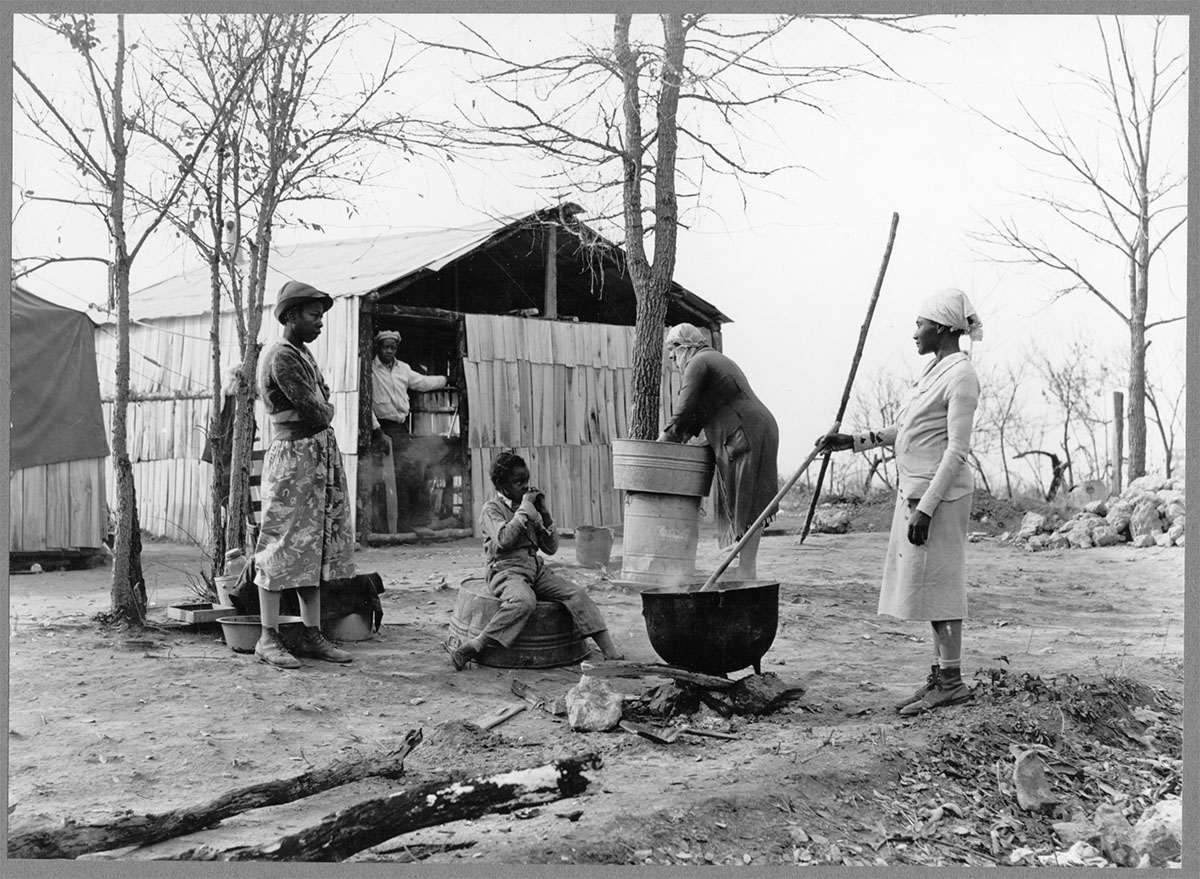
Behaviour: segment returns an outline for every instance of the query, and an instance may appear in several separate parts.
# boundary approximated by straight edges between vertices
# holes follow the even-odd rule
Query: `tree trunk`
[[[682,15],[678,13],[663,13],[664,43],[656,132],[657,150],[654,174],[655,198],[654,244],[655,252],[653,265],[646,259],[641,195],[643,147],[638,57],[629,44],[630,14],[617,14],[614,30],[614,50],[624,89],[625,152],[623,156],[623,197],[626,255],[637,300],[631,393],[630,438],[648,440],[657,437],[663,357],[662,336],[667,314],[667,292],[672,281],[676,255],[678,206],[675,184],[677,144],[677,113],[685,47]]]
[[[1007,496],[1010,500],[1013,496],[1013,494],[1010,471],[1007,462],[1007,456],[1005,444],[1005,432],[1002,427],[999,432],[999,438],[1000,456],[1004,474]]]
[[[380,756],[344,759],[291,778],[274,780],[229,791],[208,802],[163,813],[125,816],[101,823],[19,831],[8,838],[9,858],[48,858],[71,859],[90,852],[103,852],[131,845],[145,846],[212,827],[229,817],[249,810],[290,802],[369,777],[398,778],[404,773],[404,759],[422,740],[421,731],[409,731],[400,746]]]
[[[1111,494],[1118,495],[1122,492],[1123,484],[1124,436],[1124,404],[1122,391],[1113,391],[1113,407],[1114,429]]]
[[[357,804],[330,815],[318,824],[264,845],[219,850],[205,845],[171,859],[176,860],[229,861],[254,860],[339,862],[363,850],[418,829],[551,802],[582,793],[590,783],[581,771],[601,765],[598,757],[591,753],[530,769],[514,771],[463,782],[437,782]]]
[[[1146,471],[1145,362],[1146,341],[1145,336],[1145,304],[1138,308],[1136,303],[1130,318],[1130,368],[1128,390],[1128,476],[1130,481],[1144,475]]]
[[[130,377],[129,328],[129,276],[130,264],[124,218],[124,201],[127,151],[125,117],[122,96],[126,51],[123,13],[117,15],[117,57],[113,84],[112,141],[113,167],[108,215],[113,252],[111,281],[117,308],[117,357],[112,427],[112,454],[117,486],[117,519],[110,593],[111,612],[119,619],[129,624],[140,626],[144,623],[146,602],[140,562],[140,530],[136,507],[136,494],[126,432]]]
[[[244,306],[246,330],[234,423],[227,530],[227,546],[244,546],[247,540],[246,523],[250,508],[249,483],[252,451],[258,431],[255,424],[255,401],[257,397],[257,373],[261,345],[258,341],[263,315],[265,279],[271,236],[270,215],[259,219],[255,246],[252,250],[250,280],[246,293]],[[273,188],[268,187],[268,196],[273,197]]]
[[[223,385],[221,371],[220,308],[220,254],[218,241],[210,260],[211,306],[212,317],[210,329],[210,337],[213,391],[209,424],[209,447],[211,451],[212,477],[210,487],[210,500],[211,522],[210,542],[212,555],[213,576],[224,573],[224,557],[226,549],[226,534],[223,513],[225,508],[223,503],[228,487],[229,476],[224,463],[225,453],[229,440],[222,429],[221,414],[223,406]]]
[[[990,494],[992,493],[990,485],[978,456],[972,451],[971,458],[975,469],[983,483],[983,487],[986,492]]]

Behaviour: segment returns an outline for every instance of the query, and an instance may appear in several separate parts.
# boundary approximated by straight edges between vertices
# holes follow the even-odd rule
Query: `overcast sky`
[[[1112,156],[1108,122],[1066,67],[1102,72],[1103,58],[1094,20],[1087,16],[969,16],[929,20],[945,29],[930,37],[886,35],[876,43],[897,71],[922,85],[850,81],[823,93],[831,102],[828,115],[790,113],[767,120],[778,134],[770,153],[804,166],[744,194],[726,183],[705,191],[704,207],[680,235],[676,279],[734,319],[724,332],[725,351],[737,361],[781,424],[780,476],[790,475],[834,417],[881,259],[893,210],[901,215],[897,239],[859,373],[860,381],[882,367],[907,377],[922,368],[910,338],[916,308],[927,295],[945,286],[961,286],[975,302],[986,328],[973,356],[981,364],[1026,356],[1033,345],[1052,352],[1079,335],[1100,350],[1119,352],[1128,339],[1118,319],[1082,293],[1050,305],[1058,278],[984,260],[968,235],[1009,214],[1034,222],[1023,193],[1044,189],[1039,159],[981,119],[973,109],[1015,125],[1022,118],[1018,100],[1049,123],[1059,116],[1100,155]],[[443,171],[403,165],[356,198],[360,213],[349,221],[341,205],[307,214],[335,237],[469,223],[484,214],[524,212],[545,205],[547,198],[528,191],[530,167],[524,162],[474,167],[458,163],[452,180]],[[14,255],[47,251],[47,241],[62,242],[63,252],[103,251],[104,239],[95,221],[65,211],[27,209],[13,228]],[[587,31],[608,33],[609,17],[503,15],[470,17],[472,26],[512,45],[533,47]],[[104,271],[76,264],[23,280],[33,292],[76,307],[104,299]],[[1174,316],[1185,311],[1185,231],[1179,231],[1154,265],[1151,319]],[[1186,170],[1186,92],[1156,121],[1155,148],[1162,169]],[[31,189],[62,178],[61,167],[23,137],[19,118],[14,146],[14,184]],[[167,236],[134,267],[134,290],[194,265],[195,256]],[[448,63],[426,61],[421,72],[421,110],[429,115],[463,91]],[[59,63],[46,36],[18,27],[17,60],[37,77]],[[1120,260],[1094,252],[1079,254],[1114,299],[1124,303],[1125,272]],[[1183,358],[1184,325],[1180,322],[1153,333],[1152,366]],[[1186,52],[1187,20],[1179,17],[1167,37],[1165,55]],[[448,16],[398,19],[408,28],[447,28]],[[1129,21],[1135,45],[1145,46],[1146,22]],[[294,240],[313,233],[283,232],[279,240]],[[800,39],[788,51],[809,51]]]

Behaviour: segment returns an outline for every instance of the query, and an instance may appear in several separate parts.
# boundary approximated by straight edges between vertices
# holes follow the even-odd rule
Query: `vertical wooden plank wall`
[[[210,315],[193,315],[135,323],[130,331],[132,401],[127,418],[127,440],[133,466],[141,524],[145,532],[181,542],[206,542],[209,531],[209,490],[212,466],[199,460],[204,447],[211,406]],[[333,428],[342,452],[349,487],[357,484],[357,460],[359,363],[357,353],[359,299],[339,297],[325,317],[322,336],[310,347],[330,388],[336,411]],[[106,325],[96,328],[97,359],[106,428],[111,436],[112,401],[115,394],[116,326]],[[225,313],[221,321],[222,358],[225,368],[240,360],[234,315]],[[260,339],[264,347],[282,338],[282,327],[269,310],[264,315]],[[105,459],[105,471],[97,484],[102,498],[115,507],[115,487],[111,459]],[[259,426],[258,444],[270,442],[265,416],[259,404],[256,420]]]
[[[94,549],[101,545],[107,533],[107,513],[105,504],[104,475],[105,459],[95,458],[41,465],[10,472],[10,551]]]
[[[547,492],[549,508],[560,528],[569,529],[585,524],[606,525],[620,523],[623,514],[621,493],[612,487],[612,439],[628,437],[628,402],[631,396],[633,327],[472,314],[465,315],[468,354],[464,366],[470,415],[466,435],[471,457],[472,522],[476,530],[482,505],[494,492],[487,473],[497,453],[512,448],[530,464],[532,482]],[[668,413],[677,380],[664,374],[662,410]]]

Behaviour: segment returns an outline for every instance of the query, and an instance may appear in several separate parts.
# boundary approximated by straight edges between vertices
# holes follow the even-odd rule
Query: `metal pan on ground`
[[[761,674],[760,661],[773,642],[778,626],[778,581],[747,580],[743,581],[722,581],[715,591],[698,591],[692,583],[674,587],[658,587],[641,590],[643,613],[651,646],[665,662],[688,670],[714,675],[722,675],[752,666],[756,674]]]

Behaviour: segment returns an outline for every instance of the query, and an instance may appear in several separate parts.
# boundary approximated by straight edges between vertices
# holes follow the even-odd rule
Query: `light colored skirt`
[[[261,527],[255,550],[255,584],[272,593],[293,588],[318,587],[320,582],[354,577],[354,541],[350,526],[350,512],[346,478],[333,430],[327,430],[304,440],[273,440],[264,457],[261,498]]]
[[[968,494],[954,501],[941,501],[932,516],[927,542],[919,547],[910,543],[907,536],[909,520],[917,504],[898,495],[891,528],[877,613],[907,620],[938,621],[966,618],[965,549],[972,495]]]

